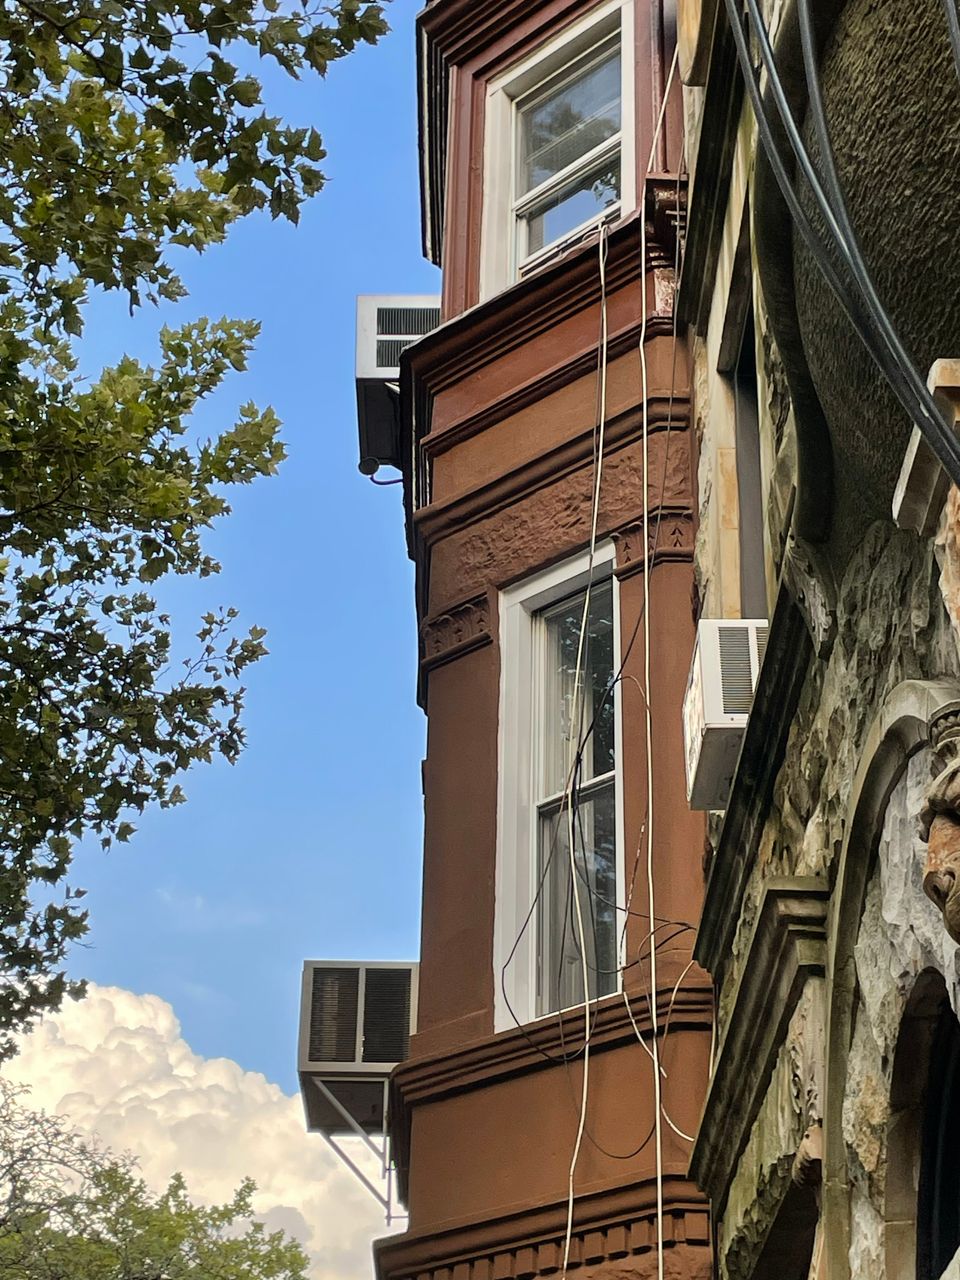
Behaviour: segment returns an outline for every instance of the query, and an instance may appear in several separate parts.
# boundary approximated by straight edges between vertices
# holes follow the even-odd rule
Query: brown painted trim
[[[767,1089],[792,1016],[808,979],[825,974],[829,889],[824,881],[811,877],[775,877],[767,880],[721,1049],[711,1083],[690,1165],[690,1175],[710,1197],[717,1212],[722,1212],[740,1154],[745,1147]]]
[[[547,1205],[502,1211],[494,1218],[451,1224],[383,1239],[374,1244],[376,1268],[381,1280],[413,1276],[451,1279],[451,1271],[458,1280],[513,1280],[560,1270],[567,1209],[566,1200]],[[576,1266],[656,1249],[656,1184],[653,1178],[578,1194],[575,1207],[575,1225],[570,1262]],[[669,1250],[681,1245],[707,1249],[710,1243],[709,1212],[707,1203],[678,1169],[667,1166],[663,1180],[664,1216],[664,1243]]]
[[[572,383],[596,371],[598,360],[597,348],[591,346],[570,360],[559,363],[543,374],[518,387],[482,409],[425,438],[421,445],[423,456],[430,461],[509,417],[513,416]],[[636,322],[610,337],[607,350],[608,364],[635,350],[638,355],[638,387],[639,383],[639,339],[642,326]],[[672,323],[658,315],[647,320],[647,341],[660,337],[672,338]],[[689,396],[684,391],[673,396],[675,405],[684,406]],[[682,411],[678,416],[682,422],[686,416]]]
[[[642,520],[634,522],[611,534],[617,553],[616,577],[621,581],[638,572],[643,572],[647,564],[653,567],[662,562],[692,562],[694,557],[694,514],[689,508],[676,507],[658,509],[655,519],[651,519],[649,534],[644,539],[644,524]]]
[[[505,507],[592,463],[594,428],[592,424],[589,428],[547,453],[538,455],[517,468],[480,487],[420,509],[414,516],[414,521],[421,536],[428,545],[456,530],[461,530],[500,511]],[[648,402],[648,430],[651,438],[662,436],[669,427],[673,435],[687,435],[686,401],[680,402],[684,417],[678,414],[678,400],[666,397]],[[609,459],[619,449],[635,443],[641,427],[642,411],[637,407],[607,421],[605,428],[605,459]]]
[[[422,652],[421,672],[425,676],[438,667],[492,642],[492,609],[488,595],[484,594],[459,604],[455,605],[423,621],[420,630]]]
[[[487,366],[600,301],[600,281],[597,256],[598,233],[548,265],[441,326],[409,348],[402,357],[402,370],[434,394]],[[615,226],[609,234],[606,276],[608,297],[639,280],[641,216],[639,210]],[[647,246],[647,273],[651,280],[656,269],[673,268],[674,256],[670,244],[660,244],[656,226],[666,229],[670,225],[662,211],[664,201],[676,200],[676,177],[661,174],[648,180],[646,222]],[[659,332],[672,333],[672,321],[651,311],[647,328],[651,338]]]
[[[410,1060],[398,1066],[391,1079],[391,1122],[409,1108],[471,1089],[484,1087],[501,1079],[558,1066],[565,1051],[568,1056],[582,1049],[583,1009],[571,1009],[556,1017],[546,1019],[487,1038],[459,1050]],[[658,1024],[663,1035],[668,1015],[671,1034],[680,1029],[709,1029],[712,1025],[713,996],[709,982],[690,980],[678,989],[674,1000],[671,989],[658,994]],[[634,1042],[637,1035],[621,994],[596,1003],[590,1050],[598,1052]],[[634,1018],[642,1033],[649,1036],[652,1027],[649,1009],[643,999],[633,992],[630,999]]]

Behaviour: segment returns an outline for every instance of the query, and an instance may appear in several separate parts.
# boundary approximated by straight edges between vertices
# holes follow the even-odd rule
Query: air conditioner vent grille
[[[377,307],[377,335],[396,336],[409,338],[423,336],[435,329],[440,324],[440,309],[436,307]]]
[[[412,342],[414,338],[405,338],[378,339],[376,346],[376,357],[378,369],[395,369],[399,366],[401,354]]]
[[[724,714],[749,714],[753,696],[753,686],[750,656],[750,632],[748,627],[725,627],[720,629],[719,634],[722,698]]]
[[[403,1061],[407,1056],[410,1025],[411,977],[409,969],[379,969],[370,967],[366,972],[364,1003],[364,1027],[362,1059],[365,1063],[394,1063]]]
[[[309,1055],[311,1060],[329,1062],[352,1062],[355,1058],[356,1050],[359,985],[359,972],[356,967],[330,968],[317,967],[313,970],[312,993],[309,1028]]]

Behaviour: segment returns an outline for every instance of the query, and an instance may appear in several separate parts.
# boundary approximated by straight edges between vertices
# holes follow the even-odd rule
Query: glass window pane
[[[565,789],[578,745],[593,723],[593,730],[584,744],[580,784],[612,771],[615,767],[613,678],[614,672],[613,589],[611,580],[593,584],[584,642],[580,699],[575,700],[575,680],[578,649],[586,592],[581,592],[544,612],[544,632],[542,698],[542,763],[540,799],[556,796]]]
[[[523,217],[527,227],[526,254],[533,255],[617,203],[620,198],[620,156],[618,151],[587,173],[573,179],[539,203]]]
[[[621,126],[621,78],[619,45],[601,58],[590,63],[577,75],[566,79],[553,90],[520,110],[518,195],[522,195],[554,176],[618,132]]]
[[[574,807],[574,840],[576,881],[571,867],[569,849],[570,815],[558,805],[540,813],[540,876],[544,877],[539,909],[539,971],[538,1016],[584,1002],[583,973],[574,889],[579,893],[591,1000],[618,990],[618,967],[615,787],[611,780]]]

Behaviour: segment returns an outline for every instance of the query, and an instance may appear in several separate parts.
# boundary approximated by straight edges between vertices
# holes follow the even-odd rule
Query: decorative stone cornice
[[[520,413],[582,378],[596,373],[597,353],[595,346],[590,346],[543,373],[440,431],[425,436],[421,442],[422,456],[430,461],[510,417]],[[651,388],[649,398],[652,414],[657,422],[672,408],[671,418],[675,429],[685,429],[689,416],[689,395],[686,386],[678,385],[670,397],[667,389]],[[623,356],[637,351],[642,322],[637,321],[610,335],[607,349],[608,365]],[[673,329],[672,319],[667,313],[647,317],[646,334],[648,343],[660,338],[672,339]],[[616,423],[608,421],[608,427],[616,428]],[[592,437],[593,425],[588,431]]]
[[[556,1275],[562,1267],[567,1206],[565,1201],[504,1211],[489,1218],[411,1232],[378,1241],[374,1247],[378,1280],[530,1280],[537,1275]],[[577,1195],[569,1261],[570,1269],[618,1261],[629,1274],[638,1274],[637,1259],[657,1251],[656,1183],[651,1179]],[[666,1168],[662,1184],[664,1208],[664,1241],[671,1274],[700,1278],[709,1275],[710,1222],[708,1205],[677,1169]]]
[[[488,595],[484,594],[454,606],[425,620],[420,627],[421,651],[421,670],[425,676],[434,669],[492,641],[491,606]]]
[[[401,360],[401,381],[406,370],[424,391],[433,394],[483,369],[487,365],[551,331],[570,318],[599,303],[601,286],[597,263],[597,239],[585,242],[547,267],[528,276],[450,320],[411,346]],[[672,219],[675,214],[677,195],[676,178],[649,179],[644,217],[648,240],[647,273],[674,265]],[[641,213],[639,209],[610,229],[607,244],[606,285],[608,296],[639,281]],[[672,335],[672,318],[650,314],[647,323],[648,341],[659,334]],[[662,245],[657,238],[657,226],[663,228],[665,240]],[[597,350],[591,346],[595,365]]]
[[[783,877],[767,881],[708,1094],[690,1165],[691,1175],[721,1213],[739,1157],[745,1147],[768,1086],[793,1013],[808,979],[825,973],[829,889],[823,881],[810,877]]]
[[[650,528],[645,538],[643,520],[631,524],[611,534],[616,550],[616,576],[621,580],[643,570],[648,563],[652,567],[662,562],[692,562],[694,553],[694,524],[692,511],[685,509],[669,510],[663,509],[650,519]]]
[[[504,1078],[552,1068],[564,1053],[575,1053],[582,1047],[583,1009],[573,1008],[560,1015],[491,1036],[457,1050],[407,1060],[396,1069],[391,1079],[392,1119],[396,1119],[396,1108],[406,1111],[411,1107],[475,1088],[486,1087]],[[595,1004],[590,1047],[598,1052],[635,1041],[638,1028],[646,1037],[653,1027],[646,999],[633,992],[630,1012],[621,996],[609,997]],[[658,1025],[664,1030],[668,1014],[671,1034],[683,1029],[712,1027],[713,998],[710,986],[702,975],[689,977],[673,996],[671,989],[658,993]]]
[[[420,508],[413,520],[428,546],[456,531],[487,519],[550,486],[557,486],[592,466],[595,430],[588,424],[578,434],[500,474],[495,479]],[[662,497],[661,488],[665,463],[669,467],[664,481],[665,509],[683,510],[677,499],[685,499],[689,489],[689,462],[690,446],[687,423],[688,401],[671,406],[665,394],[650,402],[648,414],[649,456],[649,496],[652,522]],[[632,516],[642,505],[639,468],[633,464],[614,480],[621,454],[637,446],[642,414],[638,406],[607,421],[605,431],[605,471],[604,506],[610,512],[618,510],[620,519]],[[590,484],[576,483],[589,504]]]

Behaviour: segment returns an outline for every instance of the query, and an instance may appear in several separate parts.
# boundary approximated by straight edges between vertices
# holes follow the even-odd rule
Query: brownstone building
[[[689,357],[673,305],[685,195],[673,8],[666,0],[433,0],[418,20],[424,250],[443,270],[442,324],[403,356],[394,460],[402,467],[409,549],[416,563],[422,700],[427,716],[422,942],[416,1034],[390,1085],[389,1132],[410,1227],[375,1250],[380,1280],[493,1280],[554,1274],[710,1276],[709,1206],[686,1174],[709,1066],[712,1007],[710,983],[690,961],[702,894],[703,820],[685,804],[681,708],[694,637],[695,446],[690,428]]]

